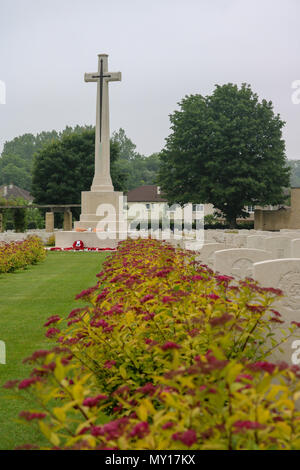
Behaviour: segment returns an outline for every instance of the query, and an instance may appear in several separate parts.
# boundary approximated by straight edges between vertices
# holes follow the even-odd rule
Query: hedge
[[[24,268],[30,265],[35,264],[43,260],[46,256],[46,252],[43,246],[41,239],[37,237],[30,237],[23,241],[7,243],[4,242],[0,243],[0,273],[12,272],[18,269]]]
[[[166,243],[148,239],[121,242],[118,252],[108,257],[95,285],[76,295],[86,305],[70,312],[66,320],[56,316],[50,317],[45,324],[47,337],[57,341],[53,349],[38,351],[24,361],[31,363],[34,367],[29,379],[9,382],[4,387],[16,390],[17,396],[29,394],[36,397],[37,409],[22,411],[21,418],[38,426],[49,442],[50,449],[271,449],[300,449],[300,415],[294,404],[300,396],[300,368],[283,363],[273,364],[266,359],[277,344],[274,338],[274,327],[282,322],[279,312],[272,308],[273,301],[283,294],[279,290],[261,287],[250,278],[241,281],[215,273],[197,259],[196,254],[174,248]],[[293,334],[300,324],[294,324],[282,338]],[[34,448],[34,443],[27,443],[24,448]]]

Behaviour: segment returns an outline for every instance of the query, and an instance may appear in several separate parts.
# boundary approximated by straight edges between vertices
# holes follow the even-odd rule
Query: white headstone
[[[260,249],[265,250],[265,241],[267,237],[268,236],[258,235],[251,235],[247,237],[247,247],[249,248]]]
[[[204,244],[200,251],[199,256],[197,259],[211,268],[213,268],[214,264],[214,253],[219,250],[222,250],[226,248],[224,243],[207,243],[205,244]]]
[[[282,290],[285,296],[273,305],[273,308],[278,311],[282,315],[282,319],[285,323],[274,328],[275,333],[277,329],[276,339],[283,338],[279,330],[283,328],[286,329],[291,326],[292,321],[300,322],[300,258],[289,258],[255,263],[253,267],[253,276],[255,280],[259,281],[263,287],[270,287]],[[293,356],[296,348],[292,347],[297,338],[293,337],[283,344],[284,354],[275,349],[270,359],[275,360],[285,361],[290,364],[295,363]]]
[[[291,240],[291,257],[294,258],[300,258],[300,238],[296,238],[296,239]]]
[[[243,248],[247,247],[247,240],[248,236],[244,234],[237,234],[232,240],[232,245],[235,247],[239,248]]]
[[[270,252],[271,254],[272,252],[272,258],[275,259],[280,259],[289,258],[291,255],[291,239],[288,237],[276,236],[278,237],[270,237],[266,238],[265,243],[265,250]]]

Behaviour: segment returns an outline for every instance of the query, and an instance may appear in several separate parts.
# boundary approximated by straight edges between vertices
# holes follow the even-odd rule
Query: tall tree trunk
[[[226,216],[226,220],[229,225],[230,230],[231,229],[233,229],[237,228],[236,215],[228,214]]]

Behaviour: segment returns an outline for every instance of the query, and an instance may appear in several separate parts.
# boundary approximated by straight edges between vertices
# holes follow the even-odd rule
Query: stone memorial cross
[[[121,72],[108,72],[108,54],[98,54],[98,72],[92,73],[85,73],[84,78],[85,82],[97,82],[97,93],[96,116],[95,149],[95,171],[91,191],[96,191],[109,192],[114,191],[110,173],[110,141],[109,118],[109,96],[108,83],[111,81],[121,81]]]

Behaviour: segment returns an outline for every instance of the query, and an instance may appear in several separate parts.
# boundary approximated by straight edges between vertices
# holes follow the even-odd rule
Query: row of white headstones
[[[237,233],[227,233],[223,231],[212,231],[205,231],[204,243],[187,239],[180,242],[180,246],[199,253],[198,259],[216,272],[231,276],[238,280],[248,277],[258,281],[262,287],[270,287],[283,290],[284,296],[280,301],[276,301],[273,307],[281,313],[284,324],[277,326],[275,330],[283,329],[287,330],[293,321],[300,323],[300,231],[283,230],[279,232],[246,231],[244,230]],[[270,359],[285,361],[291,364],[300,364],[300,328],[299,331],[299,339],[297,339],[297,329],[294,337],[290,337],[282,346],[283,352],[274,350]]]

